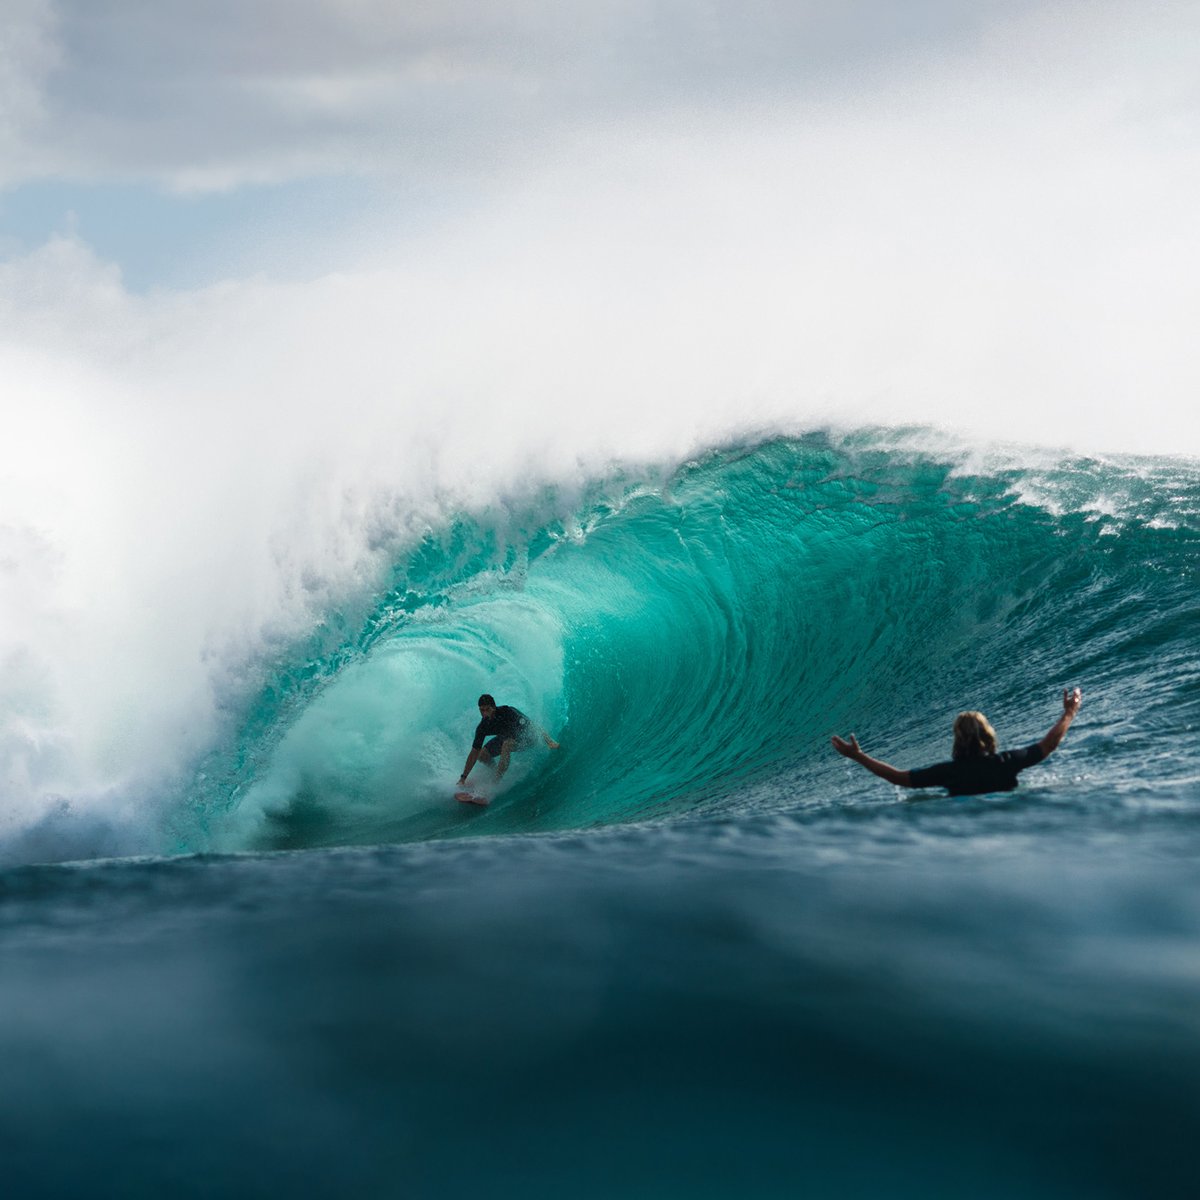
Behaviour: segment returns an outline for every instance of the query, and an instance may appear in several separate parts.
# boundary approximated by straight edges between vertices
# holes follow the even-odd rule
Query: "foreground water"
[[[25,868],[5,874],[2,939],[4,1172],[14,1196],[299,1195],[972,1196],[1194,1196],[1200,1108],[1200,892],[1195,867],[1200,825],[1194,811],[1128,812],[1084,788],[1070,799],[1042,790],[999,802],[813,804],[791,815],[435,845],[297,852],[268,856]]]
[[[727,451],[661,479],[609,480],[578,501],[573,524],[536,505],[505,520],[465,519],[398,562],[395,581],[365,618],[289,651],[166,810],[160,836],[175,855],[55,864],[82,836],[56,815],[11,844],[0,882],[0,1138],[8,1193],[20,1196],[138,1195],[1029,1196],[1195,1196],[1200,1180],[1191,1146],[1200,1130],[1200,781],[1196,574],[1200,475],[1190,463],[1050,459],[1036,468],[944,456],[873,435],[843,444],[819,438]],[[1042,735],[1067,684],[1083,686],[1085,707],[1063,747],[1008,797],[909,800],[828,751],[828,733],[855,728],[869,749],[908,767],[943,758],[950,718],[960,707],[984,707],[1009,744]],[[486,684],[560,732],[563,751],[526,761],[487,811],[459,809],[446,795],[466,753],[474,695]]]

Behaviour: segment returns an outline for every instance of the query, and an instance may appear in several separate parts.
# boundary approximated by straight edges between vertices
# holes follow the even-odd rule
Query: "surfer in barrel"
[[[1063,690],[1063,712],[1042,739],[1023,748],[998,753],[995,732],[985,716],[977,711],[959,713],[953,725],[954,740],[951,760],[923,768],[903,770],[868,755],[861,749],[853,732],[846,741],[835,735],[832,739],[833,748],[888,782],[907,788],[945,787],[952,797],[1015,790],[1020,771],[1043,761],[1058,747],[1082,704],[1082,694],[1079,688]]]
[[[473,745],[458,783],[465,786],[467,778],[478,760],[489,766],[497,759],[496,778],[501,778],[508,769],[511,753],[529,748],[535,742],[535,732],[540,734],[548,748],[557,750],[558,744],[545,731],[535,726],[519,709],[506,705],[497,706],[492,695],[484,694],[479,697],[478,703],[481,719],[476,728]]]

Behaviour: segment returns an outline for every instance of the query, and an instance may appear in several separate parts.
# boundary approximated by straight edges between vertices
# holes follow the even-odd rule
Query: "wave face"
[[[1188,462],[1003,456],[930,445],[929,435],[913,431],[809,436],[717,450],[674,471],[628,472],[588,483],[569,502],[551,490],[522,505],[511,502],[437,530],[395,564],[392,583],[367,620],[349,630],[335,613],[315,640],[280,663],[226,745],[213,752],[173,831],[178,848],[279,848],[583,827],[680,814],[825,803],[883,787],[829,752],[829,733],[854,729],[870,750],[908,767],[946,758],[950,720],[962,708],[983,708],[1007,744],[1035,741],[1055,717],[1060,687],[1078,684],[1085,690],[1087,775],[1129,792],[1155,792],[1195,777],[1195,754],[1175,736],[1180,719],[1198,716],[1195,577],[1200,473]],[[462,812],[449,796],[466,756],[482,691],[520,708],[559,737],[562,749],[521,754],[489,810]],[[1038,771],[1038,783],[1056,779],[1054,760]],[[1150,771],[1144,744],[1159,733]]]

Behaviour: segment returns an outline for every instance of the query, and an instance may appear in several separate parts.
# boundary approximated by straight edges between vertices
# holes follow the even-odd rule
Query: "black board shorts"
[[[497,757],[502,753],[505,738],[497,735],[484,744],[484,748],[490,756]],[[529,748],[533,743],[533,738],[523,729],[516,737],[512,738],[513,744],[512,750],[523,750]]]

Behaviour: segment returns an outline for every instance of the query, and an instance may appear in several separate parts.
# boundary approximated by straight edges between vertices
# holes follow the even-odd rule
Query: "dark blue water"
[[[895,434],[729,449],[670,474],[601,480],[568,511],[556,495],[447,526],[397,560],[394,584],[358,619],[331,612],[327,630],[282,656],[169,807],[157,857],[44,865],[47,830],[0,874],[0,1147],[7,1193],[23,1196],[477,1196],[1196,1196],[1200,1177],[1192,1147],[1200,1128],[1200,787],[1196,572],[1200,469],[1181,461],[985,463],[908,450]],[[1061,687],[1079,684],[1085,705],[1062,748],[1008,796],[911,799],[830,752],[828,734],[855,729],[869,750],[904,767],[945,758],[953,713],[982,707],[1008,744],[1037,739],[1056,717]],[[461,809],[447,795],[468,748],[475,695],[485,686],[553,728],[563,749],[528,754],[487,810]]]

